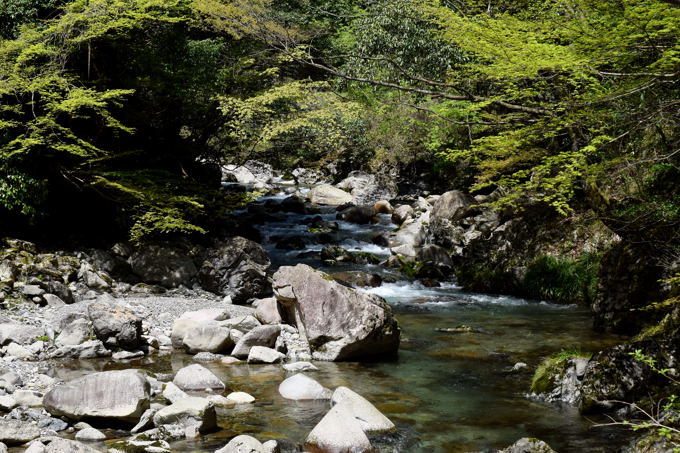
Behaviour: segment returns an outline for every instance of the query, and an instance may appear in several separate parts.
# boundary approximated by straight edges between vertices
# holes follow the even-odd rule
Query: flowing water
[[[397,359],[365,363],[315,363],[321,370],[310,375],[329,388],[345,385],[365,396],[398,426],[398,433],[374,440],[381,452],[455,452],[478,451],[507,446],[523,436],[538,437],[560,452],[615,452],[628,438],[627,433],[611,428],[596,428],[573,408],[540,402],[527,397],[531,372],[543,357],[567,348],[591,353],[620,339],[592,332],[589,311],[575,306],[564,306],[503,296],[484,295],[465,292],[452,282],[437,288],[427,288],[416,282],[394,280],[396,276],[378,266],[346,265],[340,268],[323,268],[315,252],[322,248],[307,231],[304,221],[314,215],[281,214],[281,220],[260,225],[265,245],[275,267],[304,262],[328,272],[358,270],[382,273],[390,283],[368,290],[385,298],[395,310],[402,332],[402,343]],[[272,438],[281,440],[285,451],[293,451],[293,444],[302,443],[309,432],[328,410],[328,402],[291,402],[278,395],[277,386],[287,376],[280,366],[207,364],[209,368],[225,381],[228,392],[236,390],[248,392],[257,398],[256,404],[220,410],[220,431],[200,441],[187,441],[173,445],[181,451],[215,451],[234,435],[248,433],[263,441]],[[367,252],[386,257],[390,251],[371,242],[373,235],[395,228],[384,215],[378,225],[357,225],[341,222],[334,242],[349,250]],[[181,352],[145,358],[124,366],[145,368],[162,373],[173,373],[193,361]],[[273,241],[287,236],[303,236],[307,244],[304,250],[278,250]],[[122,366],[107,362],[90,361],[88,365],[96,370]],[[473,332],[450,333],[439,330],[463,325],[473,327]],[[335,220],[335,209],[326,208],[319,214],[326,220]],[[517,361],[530,365],[522,372],[510,372]],[[75,361],[71,366],[75,371],[84,365]],[[263,197],[260,203],[266,202],[280,197]]]

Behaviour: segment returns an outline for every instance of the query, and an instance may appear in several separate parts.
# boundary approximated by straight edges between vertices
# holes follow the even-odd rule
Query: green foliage
[[[587,359],[591,356],[578,351],[570,350],[563,350],[555,355],[547,358],[538,366],[532,378],[531,387],[531,392],[539,394],[550,391],[555,384],[555,379],[560,378],[565,371],[565,367],[568,361],[574,358],[583,358]]]
[[[4,0],[0,5],[0,39],[10,39],[16,37],[19,27],[25,24],[29,24],[48,17],[53,14],[56,14],[57,8],[61,6],[65,0]]]
[[[594,254],[586,254],[575,259],[550,256],[546,255],[538,257],[528,268],[522,283],[523,290],[532,298],[563,303],[577,303],[587,305],[594,299],[597,287],[600,255]]]
[[[255,157],[279,164],[283,168],[290,168],[307,163],[335,159],[349,153],[355,155],[359,165],[364,158],[360,150],[366,146],[359,142],[363,125],[361,106],[356,103],[347,102],[333,93],[326,82],[292,81],[287,83],[278,84],[256,95],[243,99],[233,96],[220,98],[220,108],[226,120],[224,138],[230,143],[229,154],[245,160],[248,156]]]

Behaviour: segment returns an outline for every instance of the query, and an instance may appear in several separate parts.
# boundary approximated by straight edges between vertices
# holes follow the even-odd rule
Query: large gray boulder
[[[344,405],[335,405],[329,411],[313,429],[306,439],[305,444],[306,451],[310,451],[328,453],[357,453],[374,452],[373,448],[369,440],[356,419]]]
[[[195,397],[187,397],[161,409],[154,415],[153,420],[156,427],[171,424],[177,424],[186,427],[195,426],[199,432],[204,433],[216,428],[216,413],[213,404],[205,398]]]
[[[269,259],[265,250],[258,244],[242,237],[233,237],[223,241],[213,248],[207,251],[199,271],[198,277],[203,289],[231,297],[233,303],[244,303],[250,299],[266,297],[272,291],[266,272],[270,265]]]
[[[444,193],[435,202],[431,211],[430,230],[436,243],[452,249],[459,241],[460,233],[457,228],[457,222],[473,213],[472,206],[476,204],[475,199],[471,196],[460,191],[456,190]]]
[[[92,324],[88,319],[80,318],[74,320],[63,329],[55,341],[56,347],[79,345],[89,340],[94,334],[94,330]]]
[[[225,389],[224,383],[215,375],[210,370],[199,364],[193,364],[183,368],[178,371],[173,380],[173,383],[182,390],[200,390],[211,389],[221,391]]]
[[[263,324],[269,324],[273,325],[282,323],[282,318],[276,298],[270,297],[271,298],[261,299],[256,307],[255,316],[256,319]]]
[[[210,308],[193,311],[185,312],[179,318],[174,321],[173,327],[171,333],[171,339],[173,347],[178,348],[182,348],[184,337],[188,331],[205,323],[211,321],[220,321],[228,318],[229,316],[226,310],[219,308]]]
[[[343,404],[355,418],[365,433],[371,433],[389,431],[395,429],[395,425],[372,404],[360,395],[346,387],[340,386],[334,391],[331,400],[333,405]]]
[[[0,419],[0,441],[10,445],[17,444],[22,444],[30,441],[40,436],[40,430],[35,423],[11,419]]]
[[[253,160],[249,160],[240,165],[232,164],[225,165],[221,168],[223,181],[230,182],[237,182],[241,184],[269,183],[273,177],[273,169],[271,165]]]
[[[307,195],[310,201],[315,204],[335,206],[338,206],[352,202],[354,198],[351,194],[341,189],[335,187],[329,184],[323,184],[313,188]]]
[[[88,315],[94,329],[96,336],[109,347],[119,347],[124,349],[131,350],[138,348],[142,342],[142,319],[138,316],[129,308],[121,304],[117,303],[111,298],[101,298],[88,306]]]
[[[61,346],[50,354],[50,358],[62,358],[66,357],[71,358],[79,358],[84,359],[89,358],[106,357],[111,356],[111,351],[105,347],[103,343],[99,340],[88,340],[81,344],[75,345],[65,345]]]
[[[43,397],[43,405],[48,412],[55,416],[63,416],[73,420],[79,420],[85,418],[113,419],[133,423],[138,422],[140,417],[149,406],[150,387],[146,377],[136,370],[118,370],[101,372],[90,374],[53,388]]]
[[[342,360],[396,353],[399,345],[400,331],[389,305],[379,296],[364,293],[342,285],[334,281],[331,277],[304,264],[299,264],[293,267],[283,266],[273,275],[275,292],[280,303],[289,307],[289,317],[293,317],[302,338],[306,338],[315,359],[320,360]]]
[[[188,329],[183,337],[183,346],[186,351],[191,354],[195,354],[200,352],[221,353],[227,353],[233,348],[234,344],[232,337],[230,335],[230,329],[222,326],[217,321],[210,321]]]
[[[35,342],[37,338],[45,335],[45,331],[42,328],[29,325],[11,322],[9,322],[0,324],[0,347],[10,343],[14,343],[22,345],[29,345]]]
[[[191,254],[181,248],[159,245],[147,245],[136,250],[130,257],[128,261],[134,273],[143,281],[147,283],[154,283],[162,285],[166,287],[176,287],[182,285],[188,285],[196,275],[198,271]]]
[[[395,198],[398,194],[397,185],[393,179],[384,175],[379,175],[371,174],[359,171],[353,171],[347,177],[337,184],[338,188],[349,190],[353,198],[354,204],[373,204],[381,200],[387,200]]]
[[[255,328],[244,335],[235,345],[231,355],[237,358],[241,359],[248,358],[251,348],[255,346],[263,346],[269,348],[273,348],[280,333],[281,329],[279,325],[263,325]]]

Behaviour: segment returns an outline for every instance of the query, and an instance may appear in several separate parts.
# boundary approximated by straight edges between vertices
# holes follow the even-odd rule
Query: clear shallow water
[[[309,374],[327,387],[348,386],[371,401],[399,427],[398,434],[373,440],[379,451],[392,453],[433,452],[439,453],[481,451],[507,446],[523,436],[542,438],[559,452],[615,452],[627,439],[630,433],[612,428],[593,428],[593,422],[580,416],[576,409],[538,402],[527,397],[531,374],[543,357],[564,349],[579,349],[585,352],[593,352],[621,340],[591,331],[592,320],[587,310],[574,306],[563,306],[503,296],[466,293],[453,283],[444,283],[438,288],[427,288],[416,282],[399,281],[366,290],[384,297],[392,305],[402,330],[402,342],[398,358],[388,361],[364,363],[315,363],[321,370]],[[192,452],[215,451],[237,434],[250,434],[261,440],[276,439],[282,441],[285,451],[294,451],[329,408],[328,402],[291,402],[278,395],[278,385],[289,375],[280,366],[205,364],[227,384],[225,395],[232,391],[246,391],[257,399],[255,404],[219,410],[221,430],[200,440],[175,443],[174,449]],[[321,249],[302,223],[305,215],[285,214],[280,221],[261,225],[260,230],[275,267],[303,262],[329,272],[361,270],[394,277],[394,272],[375,266],[344,265],[340,267],[323,268],[318,258],[299,258],[298,254]],[[92,370],[119,368],[141,368],[158,373],[172,374],[194,361],[187,354],[175,353],[148,357],[125,364],[102,361],[71,362],[56,372],[69,379]],[[356,251],[369,251],[381,256],[389,256],[389,250],[370,243],[372,236],[395,228],[384,215],[379,225],[357,225],[341,222],[334,242]],[[277,250],[271,236],[303,235],[307,243],[305,250]],[[449,333],[436,330],[463,325],[474,327],[473,333]],[[509,371],[517,361],[530,365],[522,372],[513,374]],[[321,214],[324,220],[335,220],[335,210],[326,209]]]
[[[327,387],[348,386],[368,398],[400,428],[397,435],[375,440],[381,452],[467,452],[503,447],[522,437],[529,436],[543,439],[559,452],[612,452],[628,438],[621,430],[595,428],[574,409],[534,401],[526,397],[532,370],[544,355],[577,346],[584,351],[593,351],[616,340],[592,333],[590,315],[584,309],[526,301],[520,299],[464,293],[455,287],[419,290],[417,285],[398,283],[371,292],[391,293],[387,298],[395,309],[402,331],[402,344],[397,360],[366,363],[315,363],[321,371],[308,373]],[[263,440],[272,438],[291,443],[288,451],[294,451],[292,444],[304,442],[306,435],[328,410],[328,402],[294,402],[283,399],[277,392],[278,384],[289,375],[279,366],[205,364],[227,384],[225,395],[232,391],[245,391],[256,397],[256,404],[219,410],[221,430],[201,440],[176,443],[174,449],[190,451],[214,451],[235,435],[247,433]],[[155,372],[171,374],[194,362],[189,355],[174,353],[144,358],[127,364],[117,364],[105,361],[86,361],[89,369],[142,368]],[[84,373],[83,362],[74,362],[58,373],[69,378]],[[443,333],[435,329],[468,325],[482,331],[478,333]],[[516,374],[508,371],[518,361],[529,363],[528,371]],[[403,288],[403,296],[398,296],[396,288]]]

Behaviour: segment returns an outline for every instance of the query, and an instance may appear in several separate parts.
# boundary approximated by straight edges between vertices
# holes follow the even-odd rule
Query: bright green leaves
[[[220,102],[220,109],[225,116],[225,135],[236,145],[235,154],[238,150],[275,159],[282,159],[291,165],[300,159],[308,159],[312,161],[335,156],[349,146],[352,135],[349,129],[361,126],[362,118],[359,104],[347,102],[330,91],[328,85],[323,82],[293,81],[265,90],[257,95],[243,99],[232,97],[221,97]]]
[[[468,65],[469,70],[493,79],[518,79],[538,76],[541,71],[580,71],[585,65],[585,60],[570,47],[562,45],[541,29],[540,23],[524,20],[508,14],[503,14],[493,17],[481,15],[471,17],[462,15],[453,10],[435,3],[425,4],[423,9],[442,29],[441,34],[444,39],[454,44],[474,57]]]

